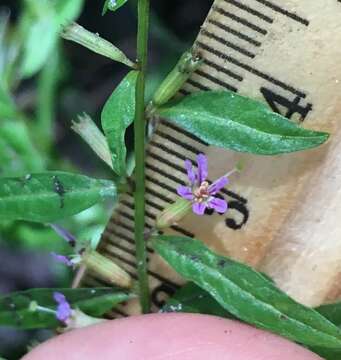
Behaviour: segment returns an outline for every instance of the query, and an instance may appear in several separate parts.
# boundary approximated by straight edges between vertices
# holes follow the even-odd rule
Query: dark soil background
[[[72,43],[64,42],[65,59],[67,60],[64,79],[59,89],[56,107],[55,141],[58,152],[89,174],[106,172],[98,164],[90,150],[69,129],[70,121],[75,115],[85,111],[98,116],[101,108],[115,86],[126,73],[127,68],[122,65],[114,63]],[[191,45],[213,1],[209,0],[153,0],[152,5],[153,12],[151,28],[150,55],[149,59],[151,83],[157,83],[165,72],[171,68],[180,54]],[[57,281],[53,272],[50,268],[50,259],[41,255],[35,251],[29,251],[10,244],[0,237],[0,293],[4,294],[11,291],[21,290],[33,287],[49,287],[56,286]],[[105,0],[97,1],[91,1],[87,0],[82,14],[78,22],[90,31],[97,32],[103,37],[111,41],[126,52],[131,59],[135,57],[136,15],[133,1],[129,0],[129,4],[120,9],[118,13],[101,16],[102,4]],[[0,332],[0,355],[10,359],[18,359],[25,352],[28,345],[50,336],[48,331],[32,331],[28,332],[18,331],[2,328]],[[11,10],[11,21],[15,23],[21,8],[21,2],[13,0],[0,0],[0,9],[7,7]],[[19,90],[24,93],[34,91],[34,82],[28,79]],[[132,134],[128,134],[128,143],[130,138]]]

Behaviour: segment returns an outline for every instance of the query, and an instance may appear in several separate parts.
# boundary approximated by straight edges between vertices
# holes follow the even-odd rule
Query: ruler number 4
[[[281,95],[277,94],[273,91],[265,87],[261,87],[260,90],[265,99],[273,111],[278,113],[290,119],[292,118],[294,114],[299,114],[299,121],[303,122],[308,114],[312,109],[312,104],[308,103],[305,107],[300,104],[302,97],[297,96],[292,100],[290,100]],[[283,109],[284,107],[286,110],[283,114]]]

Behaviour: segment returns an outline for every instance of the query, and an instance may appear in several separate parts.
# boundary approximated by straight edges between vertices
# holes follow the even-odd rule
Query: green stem
[[[138,0],[138,22],[137,45],[137,59],[139,67],[139,73],[136,88],[136,102],[134,127],[135,139],[135,162],[136,160],[135,173],[136,184],[135,193],[135,233],[136,251],[137,265],[139,284],[139,292],[141,308],[144,313],[148,313],[150,309],[150,300],[147,269],[147,257],[146,246],[144,237],[145,217],[145,126],[145,82],[147,63],[148,39],[149,17],[149,0]]]
[[[38,89],[37,112],[37,121],[36,136],[38,137],[37,142],[41,146],[41,150],[46,153],[50,153],[52,149],[53,137],[53,123],[54,119],[56,94],[58,83],[61,79],[61,60],[61,50],[59,42],[55,47],[54,55],[49,62],[43,69],[38,79]]]

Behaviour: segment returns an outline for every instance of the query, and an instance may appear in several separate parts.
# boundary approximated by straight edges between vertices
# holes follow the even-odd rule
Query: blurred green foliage
[[[56,149],[56,104],[58,89],[69,74],[64,48],[59,37],[60,29],[78,17],[84,4],[83,0],[22,0],[15,23],[10,22],[10,14],[7,8],[0,8],[0,176],[22,176],[26,174],[55,169],[67,171],[77,171],[78,169]],[[63,253],[67,252],[67,246],[50,228],[43,225],[24,222],[1,221],[0,226],[0,243],[10,247],[47,252],[54,251]],[[110,214],[104,206],[97,205],[82,213],[59,223],[74,233],[76,237],[96,242]],[[156,37],[170,45],[169,53],[165,61],[161,61],[158,71],[153,71],[149,78],[146,96],[150,97],[172,62],[187,45],[181,41],[168,29],[163,25],[161,20],[153,13],[152,31]],[[26,93],[27,81],[33,82],[33,93]],[[33,96],[33,106],[27,108],[25,102],[31,102]],[[56,285],[67,285],[65,281]],[[133,0],[130,8],[135,9]]]
[[[94,32],[98,31],[111,41],[120,45],[132,59],[134,55],[136,23],[135,1],[131,0],[116,14],[109,11],[103,19],[101,15],[104,0],[97,3],[80,0],[4,0],[0,7],[0,177],[17,176],[50,170],[69,171],[102,177],[109,177],[113,174],[101,164],[76,135],[69,130],[72,118],[86,110],[99,123],[101,108],[115,86],[124,76],[126,68],[120,65],[113,65],[110,61],[81,48],[75,44],[68,44],[59,38],[61,28],[81,15],[80,24]],[[20,265],[21,253],[33,258],[38,253],[39,259],[35,265],[39,273],[49,270],[53,276],[52,283],[42,285],[60,287],[69,286],[73,275],[69,269],[50,260],[50,251],[67,255],[70,250],[68,244],[46,225],[21,221],[0,220],[0,255],[5,257],[12,252],[19,262],[11,264],[10,272],[15,270],[23,280],[15,282],[5,276],[1,278],[0,291],[21,290],[35,285],[34,275],[24,262]],[[191,8],[189,20],[182,25],[186,32],[182,33],[176,13],[184,8],[181,2],[171,5],[175,17],[170,17],[169,4],[155,3],[151,21],[152,50],[150,56],[150,74],[147,85],[147,99],[151,95],[178,57],[191,43],[212,0],[201,0],[199,6],[196,1],[196,9]],[[98,243],[100,236],[111,213],[110,207],[98,204],[66,220],[58,221],[58,224],[69,230],[80,241],[91,241],[94,245]],[[17,335],[5,329],[0,335],[0,355],[10,359],[18,359],[25,352],[27,343],[34,338],[46,338],[49,334],[30,333]],[[132,141],[132,132],[130,127],[126,134],[127,156],[131,159]],[[168,25],[174,26],[179,34],[175,35]],[[13,345],[10,350],[3,347]],[[28,283],[27,278],[33,278]]]
[[[54,2],[47,0],[24,0],[17,21],[14,25],[9,22],[10,13],[2,8],[0,15],[0,176],[22,176],[29,173],[58,168],[65,170],[74,169],[70,162],[58,154],[55,148],[55,138],[54,127],[56,91],[60,82],[63,78],[62,54],[59,38],[59,33],[62,27],[77,18],[82,8],[83,0],[61,0]],[[7,221],[0,223],[0,242],[12,248],[18,247],[30,250],[65,252],[67,245],[49,228],[39,224]],[[94,235],[98,240],[98,230],[103,228],[108,215],[103,206],[98,205],[64,222],[63,225],[73,231],[77,237],[87,237],[90,241]],[[18,99],[14,100],[26,80],[34,75],[36,86],[34,95],[35,99],[34,111],[24,111]]]

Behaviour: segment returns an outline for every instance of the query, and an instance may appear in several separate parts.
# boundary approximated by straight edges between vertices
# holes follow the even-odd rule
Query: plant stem
[[[145,217],[145,130],[146,126],[145,121],[145,82],[147,63],[148,39],[149,17],[149,0],[138,0],[138,22],[137,45],[137,60],[139,67],[139,73],[136,88],[136,102],[134,128],[135,138],[135,178],[136,182],[135,195],[135,236],[137,264],[140,302],[143,313],[148,313],[150,309],[150,300],[147,269],[147,257],[146,246],[144,237]]]
[[[59,41],[54,50],[54,55],[48,63],[44,67],[38,79],[38,88],[37,111],[37,126],[35,130],[37,144],[41,146],[41,151],[47,153],[51,153],[51,149],[53,140],[53,126],[55,110],[56,95],[58,84],[62,77],[60,73],[61,61],[61,49]]]

